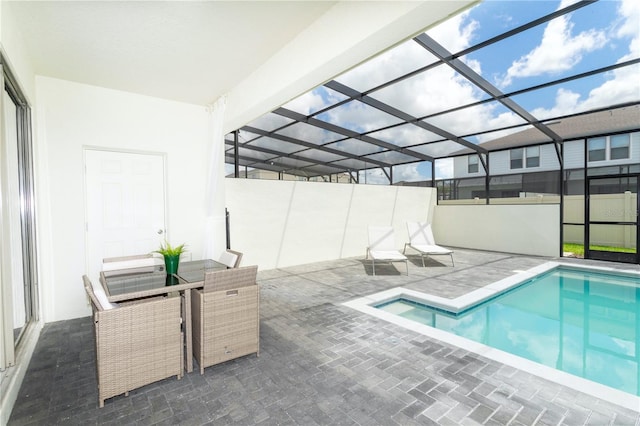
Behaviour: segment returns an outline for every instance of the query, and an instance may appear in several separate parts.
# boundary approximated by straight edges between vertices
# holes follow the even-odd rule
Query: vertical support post
[[[584,195],[584,233],[583,237],[584,253],[584,258],[589,260],[590,256],[589,244],[590,238],[590,228],[589,224],[590,220],[589,203],[589,192],[588,169],[588,153],[587,138],[584,139],[583,147],[584,165],[583,163],[584,185],[583,191]]]
[[[559,251],[559,256],[562,257],[564,252],[563,248],[564,236],[564,191],[565,187],[564,160],[564,141],[557,141],[557,140],[553,142],[559,164],[559,183],[558,188],[560,199],[560,207],[559,218],[560,222],[559,233],[560,244]]]
[[[636,215],[635,219],[636,225],[636,264],[640,264],[640,173],[636,177]],[[638,386],[640,387],[640,382],[638,382]],[[637,320],[640,322],[640,319]],[[640,375],[640,371],[638,374]]]
[[[634,214],[635,207],[633,204],[632,191],[626,190],[623,194],[623,216],[622,220],[629,223],[633,222],[637,222],[636,217]],[[628,248],[632,248],[634,245],[634,240],[636,240],[636,236],[634,232],[632,232],[632,227],[628,226],[625,226],[625,230],[623,234],[623,247]],[[637,251],[637,245],[636,248]]]
[[[240,176],[239,165],[239,130],[235,130],[233,133],[234,133],[234,178],[239,178]]]
[[[225,213],[226,233],[226,247],[227,249],[231,249],[230,238],[230,215],[228,210],[225,206]]]
[[[486,157],[485,179],[485,189],[486,195],[485,204],[489,205],[490,203],[490,165],[489,152],[487,152]],[[478,155],[481,156],[480,152]]]
[[[438,189],[436,183],[435,170],[436,172],[435,162],[436,164],[437,159],[433,159],[431,162],[431,187],[436,189],[436,204],[439,204],[440,199],[440,195],[438,193]],[[444,186],[443,187],[443,194],[444,194]],[[444,195],[443,195],[442,194],[443,198],[444,198]]]
[[[560,146],[560,156],[561,158],[559,171],[560,175],[559,189],[560,193],[560,207],[559,218],[560,222],[559,233],[559,257],[562,257],[564,252],[563,248],[564,238],[564,200],[565,184],[564,157],[564,142]]]

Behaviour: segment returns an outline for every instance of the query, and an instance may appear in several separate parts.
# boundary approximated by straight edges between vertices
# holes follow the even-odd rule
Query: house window
[[[606,161],[606,138],[602,137],[596,138],[588,139],[588,162],[601,161]]]
[[[523,148],[519,148],[515,149],[512,149],[510,152],[511,159],[510,160],[510,168],[513,169],[519,169],[523,168]]]
[[[471,155],[467,157],[468,159],[468,173],[477,173],[479,170],[479,160],[477,155]]]
[[[630,139],[629,134],[625,134],[621,135],[610,136],[610,160],[622,159],[626,159],[630,158],[629,155]]]
[[[526,166],[527,168],[534,167],[539,167],[540,165],[540,148],[539,146],[536,146],[532,147],[527,147],[526,150]]]

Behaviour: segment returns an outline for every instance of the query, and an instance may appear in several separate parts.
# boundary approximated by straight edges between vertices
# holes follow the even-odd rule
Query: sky
[[[506,94],[522,89],[620,62],[640,57],[640,0],[602,0],[593,4],[476,51],[461,58],[471,68]],[[623,102],[640,100],[640,65],[636,65],[591,77],[515,96],[514,100],[539,119],[574,113]],[[487,0],[425,32],[450,52],[457,52],[571,4],[576,1],[521,1]],[[486,94],[446,66],[438,66],[402,82],[370,93],[372,97],[418,117],[488,98]],[[435,58],[413,40],[409,40],[334,79],[363,93],[393,78],[434,62]],[[430,123],[456,134],[466,134],[520,123],[524,120],[494,101],[466,111],[425,119]],[[351,102],[322,114],[316,118],[360,132],[365,132],[396,123],[398,119],[359,102]],[[345,96],[321,86],[289,102],[283,106],[306,115],[343,100]],[[415,126],[400,127],[370,134],[376,138],[404,146],[436,139],[434,135]],[[424,162],[394,167],[394,181],[431,179],[431,163]],[[312,132],[327,143],[338,137],[307,126],[298,126],[289,130],[289,135],[310,141]],[[428,155],[444,155],[461,148],[448,142],[429,147]],[[452,177],[452,160],[437,160],[436,178]],[[369,183],[389,183],[381,170],[370,170],[364,179]],[[505,132],[469,137],[470,142],[479,143],[508,134]],[[263,123],[274,119],[272,114],[257,120],[252,124]],[[377,152],[378,148],[367,145],[359,153]],[[345,143],[336,143],[332,148],[345,149]]]

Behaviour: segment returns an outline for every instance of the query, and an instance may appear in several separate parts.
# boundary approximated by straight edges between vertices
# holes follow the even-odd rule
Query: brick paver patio
[[[362,259],[345,259],[259,272],[258,276],[261,294],[261,349],[259,357],[252,355],[209,368],[201,376],[197,369],[180,380],[168,379],[108,400],[104,408],[98,409],[91,317],[46,324],[10,419],[9,425],[69,424],[212,425],[410,425],[414,424],[471,425],[640,425],[640,413],[612,404],[508,366],[347,308],[342,303],[355,298],[399,286],[452,298],[551,259],[457,249],[453,268],[447,255],[433,260],[423,269],[418,258],[410,262],[410,276],[404,275],[404,265],[375,267],[378,275],[372,277],[370,264]],[[628,269],[636,266],[618,265]]]

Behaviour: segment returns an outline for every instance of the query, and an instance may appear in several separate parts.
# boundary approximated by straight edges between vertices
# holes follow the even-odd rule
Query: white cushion
[[[102,267],[102,271],[117,271],[131,269],[136,269],[136,272],[142,272],[144,271],[153,272],[156,262],[156,258],[152,257],[137,259],[109,262],[103,262]]]
[[[101,284],[97,284],[92,281],[92,286],[94,294],[96,297],[103,310],[107,310],[112,309],[118,306],[117,304],[111,303],[108,299],[104,289]]]
[[[431,245],[436,245],[435,243],[435,239],[433,234],[431,224],[428,224],[424,229],[424,230],[426,237],[426,241]]]
[[[434,245],[411,244],[410,246],[416,250],[422,252],[422,253],[435,254],[449,254],[453,253],[452,251],[443,247],[435,245]]]
[[[220,256],[219,262],[224,264],[232,268],[234,267],[238,256],[237,255],[227,251],[224,251]]]
[[[369,253],[374,260],[406,260],[408,258],[398,251],[392,250],[370,250]]]

